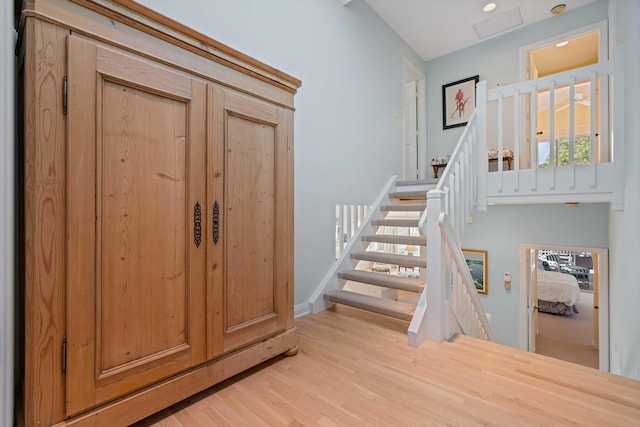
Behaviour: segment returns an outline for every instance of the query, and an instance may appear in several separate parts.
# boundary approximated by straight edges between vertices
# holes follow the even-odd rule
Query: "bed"
[[[565,315],[570,315],[579,313],[576,306],[580,293],[580,289],[577,281],[575,277],[569,274],[542,270],[538,270],[537,274],[538,276],[537,286],[538,292],[538,304],[540,312]]]

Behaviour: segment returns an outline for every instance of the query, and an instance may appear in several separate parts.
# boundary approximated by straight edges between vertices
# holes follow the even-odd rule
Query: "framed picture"
[[[488,294],[488,279],[487,266],[488,268],[487,254],[487,250],[480,250],[462,249],[463,254],[477,290],[481,294]]]
[[[479,81],[479,75],[478,75],[451,83],[442,86],[443,112],[443,129],[465,126],[475,109],[476,105],[476,85]]]

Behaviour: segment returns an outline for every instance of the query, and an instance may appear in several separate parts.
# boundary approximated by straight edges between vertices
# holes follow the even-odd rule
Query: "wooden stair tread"
[[[359,270],[346,270],[348,271],[339,272],[338,277],[344,280],[354,281],[389,288],[411,292],[420,293],[423,291],[425,284],[424,280],[417,278],[412,278]]]
[[[427,191],[423,190],[415,190],[411,191],[398,191],[389,193],[389,197],[398,199],[403,200],[426,200],[427,196]]]
[[[420,246],[426,246],[426,237],[422,236],[401,236],[395,235],[377,234],[372,235],[365,235],[361,237],[361,240],[367,242],[374,242],[394,244],[400,244]]]
[[[371,222],[373,226],[379,226],[400,227],[418,227],[419,219],[378,219]]]
[[[395,211],[416,212],[420,212],[424,211],[426,207],[426,203],[406,203],[404,204],[396,204],[384,205],[380,207],[380,211]]]
[[[412,304],[383,298],[379,298],[344,290],[334,290],[324,294],[325,298],[332,302],[342,304],[391,317],[407,321],[411,320],[416,307]]]
[[[438,179],[430,178],[431,179],[411,180],[407,180],[397,181],[396,183],[396,187],[409,186],[419,186],[417,185],[428,186],[434,188],[436,187],[438,183]]]
[[[350,255],[352,259],[396,265],[409,266],[413,267],[426,268],[426,257],[411,256],[405,255],[392,254],[377,252],[354,252]]]

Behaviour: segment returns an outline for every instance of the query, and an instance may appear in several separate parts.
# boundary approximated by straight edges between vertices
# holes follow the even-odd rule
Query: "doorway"
[[[426,121],[426,78],[410,61],[405,58],[403,72],[403,142],[402,146],[403,154],[403,179],[413,181],[427,178]]]
[[[521,349],[576,363],[609,372],[608,301],[608,250],[599,248],[567,247],[544,245],[521,245],[521,281],[520,285],[521,301]]]
[[[559,86],[552,89],[540,90],[537,95],[536,111],[531,111],[531,99],[523,99],[523,108],[526,113],[524,117],[521,153],[526,153],[519,166],[523,168],[535,167],[542,168],[566,166],[570,164],[590,164],[592,157],[595,163],[608,162],[610,158],[608,115],[599,113],[608,111],[608,93],[609,81],[605,77],[592,80],[576,81],[573,85]],[[608,60],[607,22],[603,21],[598,23],[547,39],[521,48],[521,80],[537,79]],[[596,123],[594,146],[594,152],[591,153],[591,128],[592,112]],[[535,113],[536,125],[535,133],[531,130],[532,117]],[[532,150],[532,138],[535,145]]]

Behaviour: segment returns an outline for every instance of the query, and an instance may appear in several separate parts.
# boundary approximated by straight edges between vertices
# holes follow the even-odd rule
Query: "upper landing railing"
[[[614,50],[614,59],[604,62],[544,77],[490,90],[487,94],[487,148],[497,148],[500,157],[495,171],[491,170],[487,178],[487,195],[490,202],[500,203],[502,198],[519,198],[518,202],[556,201],[611,202],[613,209],[621,209],[624,189],[624,131],[622,119],[616,120],[614,113],[624,111],[624,51],[621,47]],[[507,170],[502,160],[503,149],[513,150],[512,171]]]

